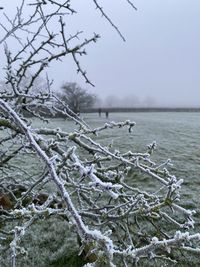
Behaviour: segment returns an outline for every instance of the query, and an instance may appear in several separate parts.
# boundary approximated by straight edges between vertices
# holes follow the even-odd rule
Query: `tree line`
[[[75,82],[66,82],[61,86],[60,90],[54,91],[54,94],[66,105],[76,114],[78,114],[84,109],[93,107],[97,100],[97,95],[95,94],[90,93]],[[45,92],[46,87],[47,87],[46,83],[44,79],[40,77],[38,77],[34,85],[31,90],[33,94],[34,93],[36,94],[39,92]],[[7,92],[11,90],[11,89],[9,85],[2,81],[0,83],[0,92]],[[29,72],[28,76],[23,79],[23,86],[25,89],[28,83],[29,83],[32,76]],[[28,109],[26,109],[26,105],[29,103],[27,101],[23,103],[23,108],[27,116],[28,115],[29,115]],[[51,115],[46,108],[46,112],[43,108],[43,113],[46,113],[45,112],[49,115]],[[41,110],[36,107],[35,105],[35,108],[37,108],[37,112],[41,114]],[[58,114],[56,115],[60,115],[62,114]],[[33,107],[34,109],[34,104]]]

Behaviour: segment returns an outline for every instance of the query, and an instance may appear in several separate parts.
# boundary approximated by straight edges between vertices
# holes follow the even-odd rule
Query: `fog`
[[[97,97],[96,104],[95,102],[95,107],[102,107],[119,108],[123,108],[144,107],[162,107],[159,102],[158,104],[156,101],[153,97],[146,97],[143,99],[138,98],[136,95],[131,94],[129,95],[121,96],[113,95],[109,95],[105,97]]]
[[[70,58],[65,59],[62,63],[58,63],[51,65],[48,71],[50,77],[54,79],[54,89],[58,89],[64,81],[71,82],[77,82],[84,88],[98,95],[102,102],[113,106],[118,105],[132,106],[136,105],[153,106],[200,106],[200,77],[199,73],[200,67],[200,18],[199,14],[200,6],[200,1],[175,0],[141,0],[133,1],[139,11],[132,9],[126,0],[116,1],[109,1],[103,0],[98,2],[103,6],[105,11],[120,30],[127,40],[123,41],[112,26],[102,17],[92,1],[87,0],[81,1],[75,0],[71,2],[79,13],[74,16],[69,16],[67,23],[67,28],[72,32],[79,30],[85,30],[83,37],[92,36],[93,32],[97,32],[101,35],[101,39],[95,44],[90,45],[87,49],[88,55],[80,59],[81,66],[85,69],[90,80],[95,84],[94,88],[86,84],[83,78],[76,73],[76,66]],[[6,5],[5,11],[13,9],[13,1],[3,0],[1,6]],[[1,27],[0,33],[4,31]]]

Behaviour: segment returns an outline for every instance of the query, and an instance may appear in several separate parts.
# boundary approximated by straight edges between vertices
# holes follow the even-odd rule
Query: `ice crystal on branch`
[[[12,267],[15,267],[20,255],[30,257],[26,253],[26,246],[21,245],[34,224],[46,222],[52,217],[57,223],[66,222],[65,227],[70,229],[71,234],[77,235],[77,243],[79,254],[86,266],[131,266],[144,259],[175,262],[171,251],[178,250],[199,253],[199,234],[190,234],[190,229],[194,227],[193,211],[182,206],[180,200],[180,191],[183,180],[170,174],[171,161],[167,159],[164,163],[156,162],[151,158],[156,151],[156,142],[151,143],[144,152],[123,151],[101,144],[98,139],[104,131],[119,131],[125,127],[129,135],[135,127],[135,123],[128,120],[123,122],[110,122],[96,128],[92,128],[51,91],[52,84],[47,75],[45,81],[39,79],[41,73],[51,66],[51,62],[56,61],[68,56],[72,57],[77,68],[77,72],[81,74],[87,83],[92,84],[81,64],[80,57],[86,54],[85,50],[90,43],[95,43],[100,36],[96,34],[89,38],[81,39],[81,31],[74,34],[67,32],[66,19],[70,15],[76,12],[73,8],[73,1],[37,0],[26,5],[26,1],[22,1],[13,20],[5,16],[9,27],[0,24],[5,32],[0,41],[0,45],[4,45],[4,49],[6,61],[5,72],[5,80],[1,83],[0,92],[0,143],[1,147],[0,160],[0,221],[1,225],[0,238],[0,252],[8,251],[11,256]],[[43,124],[37,128],[33,126],[33,118],[45,122],[58,115],[73,121],[75,126],[69,132],[57,127],[53,129]],[[134,173],[139,182],[142,176],[150,179],[155,185],[155,190],[150,191],[148,187],[136,186],[132,178]],[[93,1],[96,7],[123,39],[125,39],[118,28],[107,15],[97,1]],[[14,40],[19,46],[19,51],[13,52],[10,43]],[[57,23],[58,28],[54,32],[51,27],[52,23]],[[26,8],[30,12],[28,16],[23,15]],[[28,34],[28,38],[22,39],[24,33]],[[127,1],[134,8],[132,1]],[[67,235],[65,230],[62,234]]]

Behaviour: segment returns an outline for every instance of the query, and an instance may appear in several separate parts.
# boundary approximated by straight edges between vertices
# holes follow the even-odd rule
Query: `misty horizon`
[[[95,94],[104,102],[109,98],[115,97],[115,101],[111,101],[111,105],[135,106],[143,105],[145,106],[200,107],[200,77],[199,73],[200,65],[200,55],[199,51],[200,41],[199,29],[200,19],[199,13],[200,7],[200,1],[194,0],[190,5],[187,0],[167,1],[149,0],[133,1],[139,11],[132,10],[126,2],[116,3],[113,8],[113,2],[102,0],[102,4],[105,12],[109,15],[110,19],[114,22],[126,38],[126,42],[123,42],[112,26],[102,18],[100,13],[96,10],[89,0],[75,2],[73,4],[77,12],[76,15],[68,18],[67,24],[70,31],[75,33],[79,30],[84,30],[80,37],[80,42],[86,38],[90,38],[94,32],[101,34],[101,39],[87,48],[87,56],[80,57],[80,63],[82,67],[95,87],[88,85],[80,74],[77,75],[76,68],[72,58],[68,58],[59,63],[50,64],[47,73],[50,79],[54,80],[52,88],[58,91],[63,82],[77,82],[82,88],[87,89],[90,93]],[[5,10],[11,17],[15,12],[14,4],[10,1],[1,0]],[[6,63],[5,54],[1,50],[2,56],[0,64],[1,69],[0,76],[0,80],[4,80],[5,76],[5,72],[3,68]],[[18,49],[17,45],[8,44],[13,51]],[[5,33],[4,28],[0,28],[0,33],[3,37]],[[21,1],[16,0],[15,6]],[[132,98],[133,103],[130,102]],[[136,100],[132,97],[135,96]]]
[[[157,101],[152,97],[147,97],[143,99],[141,99],[138,97],[134,95],[129,95],[122,97],[117,97],[113,95],[109,95],[109,96],[102,98],[98,96],[97,95],[97,100],[95,104],[94,103],[94,107],[99,108],[200,108],[200,103],[199,105],[191,104],[181,104],[173,103],[175,104],[169,103],[164,103]]]

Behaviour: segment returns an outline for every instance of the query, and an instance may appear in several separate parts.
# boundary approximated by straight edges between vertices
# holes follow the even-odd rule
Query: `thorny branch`
[[[80,256],[85,251],[86,267],[104,263],[108,266],[129,266],[145,259],[176,263],[172,252],[178,250],[199,253],[198,243],[200,235],[188,232],[194,225],[193,215],[196,213],[181,206],[179,193],[183,179],[179,180],[169,172],[171,161],[167,160],[163,163],[155,163],[151,157],[156,148],[156,142],[148,145],[147,150],[141,153],[129,151],[119,151],[99,143],[98,138],[105,131],[123,130],[126,126],[129,135],[135,127],[135,123],[128,120],[123,122],[110,122],[94,129],[86,123],[55,95],[51,91],[51,83],[47,75],[46,82],[40,86],[39,76],[54,61],[70,55],[73,59],[77,68],[87,83],[92,84],[88,78],[79,61],[79,57],[86,54],[85,48],[91,43],[98,41],[99,35],[95,34],[90,38],[81,39],[82,31],[75,34],[66,32],[65,25],[66,16],[77,13],[72,6],[72,1],[35,0],[27,5],[23,0],[13,20],[4,14],[9,27],[1,23],[1,27],[6,31],[0,42],[4,47],[6,60],[5,73],[5,79],[0,88],[0,222],[1,226],[0,235],[0,251],[10,250],[11,254],[12,267],[16,266],[19,254],[23,255],[25,251],[20,242],[33,223],[53,217],[57,220],[64,220],[75,227],[71,229],[80,237]],[[47,114],[51,119],[58,114],[74,122],[76,127],[68,132],[60,128],[49,128],[42,125],[38,128],[34,126],[34,119],[46,121]],[[138,188],[132,178],[135,175],[139,181],[142,175],[155,182],[155,191],[149,191],[147,187]],[[125,40],[118,28],[107,15],[97,1],[93,0],[96,7],[117,32]],[[10,48],[10,40],[20,43],[19,50],[13,54]],[[58,24],[57,31],[52,31],[51,22]],[[22,17],[26,8],[30,11],[28,18]],[[132,7],[136,9],[131,1],[127,1]],[[27,38],[23,38],[23,33],[27,33]]]

